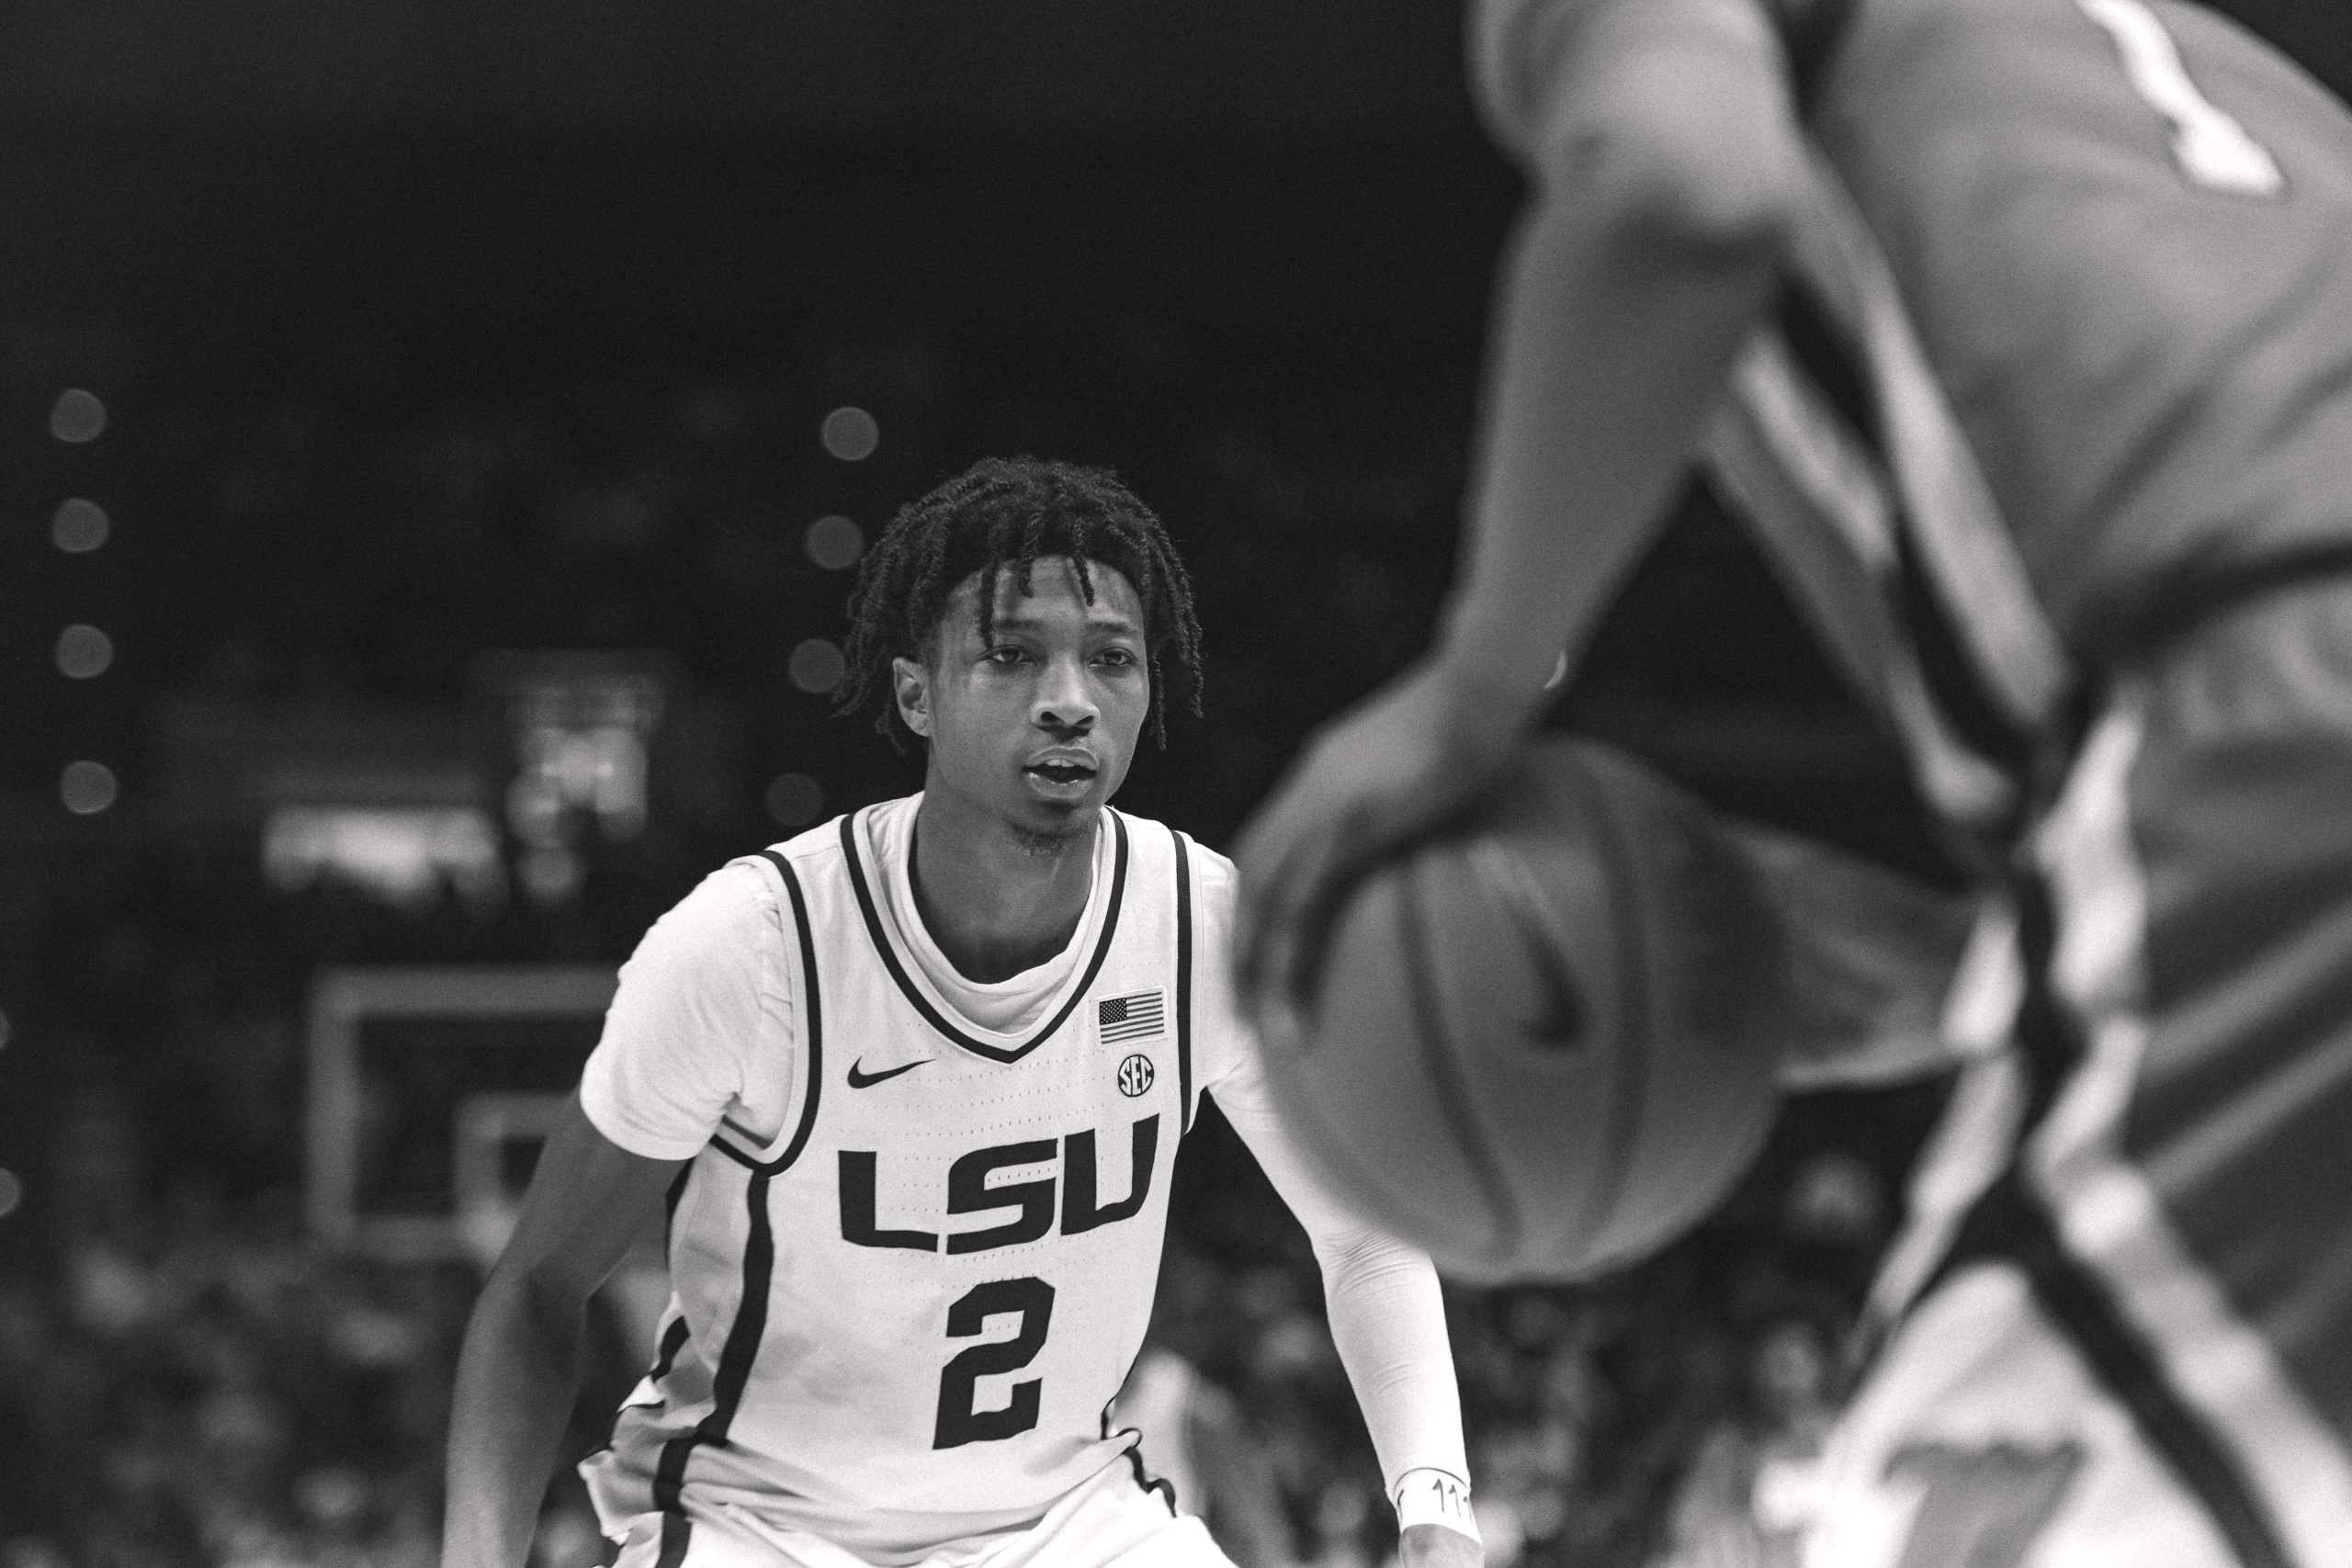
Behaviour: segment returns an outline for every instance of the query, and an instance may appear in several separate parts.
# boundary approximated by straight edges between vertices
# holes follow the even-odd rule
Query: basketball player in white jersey
[[[1805,1550],[1807,1568],[2328,1568],[2352,1561],[2352,112],[2256,36],[2188,0],[1477,0],[1472,37],[1481,105],[1534,191],[1505,268],[1464,571],[1433,655],[1328,734],[1244,840],[1246,987],[1297,1003],[1337,891],[1482,788],[1569,668],[1694,460],[1747,524],[1887,732],[1983,900],[1982,939],[1949,1015],[1967,1061],[1872,1298],[1866,1371],[1832,1441]]]
[[[1330,1324],[1398,1511],[1406,1568],[1474,1568],[1478,1562],[1454,1380],[1435,1276],[1424,1256],[1353,1222],[1306,1184],[1267,1107],[1226,969],[1234,887],[1230,863],[1174,830],[1110,807],[1145,729],[1159,735],[1170,654],[1197,702],[1198,634],[1184,571],[1155,515],[1106,472],[1027,459],[984,461],[902,510],[862,568],[841,701],[926,744],[924,792],[865,808],[716,872],[651,929],[624,970],[603,1034],[470,1321],[458,1373],[447,1470],[446,1568],[520,1568],[570,1404],[583,1303],[666,1196],[673,1292],[650,1369],[583,1474],[622,1568],[1216,1565],[1227,1561],[1107,1409],[1138,1352],[1149,1314],[1177,1145],[1208,1090],[1306,1226],[1323,1270]]]

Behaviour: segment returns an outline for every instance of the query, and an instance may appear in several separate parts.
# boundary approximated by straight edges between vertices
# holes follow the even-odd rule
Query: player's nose
[[[1091,729],[1099,716],[1099,708],[1086,679],[1082,660],[1058,658],[1048,661],[1036,691],[1032,717],[1040,727],[1058,731]]]

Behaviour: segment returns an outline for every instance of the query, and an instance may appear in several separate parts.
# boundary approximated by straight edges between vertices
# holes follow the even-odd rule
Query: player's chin
[[[1025,781],[1012,790],[1004,803],[1004,817],[1022,832],[1046,841],[1079,836],[1091,832],[1108,794],[1098,783],[1078,789],[1062,787],[1045,789],[1031,787]]]

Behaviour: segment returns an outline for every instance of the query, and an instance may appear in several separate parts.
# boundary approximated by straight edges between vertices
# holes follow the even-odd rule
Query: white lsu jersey
[[[1194,1105],[1193,968],[1200,850],[1174,829],[1105,808],[1110,874],[1097,874],[1068,978],[1031,1026],[1015,1033],[979,1027],[945,999],[904,945],[864,820],[871,807],[762,853],[763,874],[780,879],[793,1027],[775,1061],[791,1077],[790,1109],[775,1138],[757,1142],[731,1119],[693,1160],[672,1196],[669,1246],[673,1291],[654,1368],[618,1415],[611,1446],[582,1467],[608,1533],[650,1512],[664,1516],[664,1543],[682,1552],[694,1514],[745,1511],[768,1527],[886,1553],[930,1516],[955,1536],[1021,1525],[1111,1463],[1134,1463],[1134,1433],[1113,1434],[1106,1410],[1138,1353],[1152,1303],[1174,1155]]]

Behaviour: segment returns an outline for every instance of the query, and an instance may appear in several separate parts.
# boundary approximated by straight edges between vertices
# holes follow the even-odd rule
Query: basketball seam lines
[[[1422,1055],[1436,1090],[1440,1112],[1451,1126],[1474,1177],[1496,1210],[1499,1261],[1506,1261],[1516,1250],[1524,1228],[1513,1196],[1500,1170],[1488,1159],[1480,1128],[1457,1068],[1444,1046],[1443,1021],[1430,990],[1432,979],[1420,900],[1414,875],[1417,863],[1408,861],[1398,867],[1397,917],[1403,950],[1406,990],[1416,1018]]]
[[[1638,1036],[1602,1055],[1611,1077],[1602,1100],[1610,1112],[1602,1122],[1603,1151],[1596,1165],[1597,1178],[1586,1199],[1579,1230],[1587,1237],[1606,1234],[1631,1168],[1635,1132],[1646,1109],[1648,1085],[1637,1067],[1649,1057],[1657,1033],[1648,948],[1638,908],[1634,903],[1623,869],[1632,852],[1623,826],[1613,817],[1607,798],[1580,770],[1573,774],[1583,798],[1584,816],[1605,839],[1607,852],[1598,857],[1609,885],[1610,907],[1628,913],[1614,920],[1621,983],[1616,999],[1620,1029],[1636,1031]],[[1627,1007],[1624,987],[1627,982],[1640,985],[1639,1007]]]

